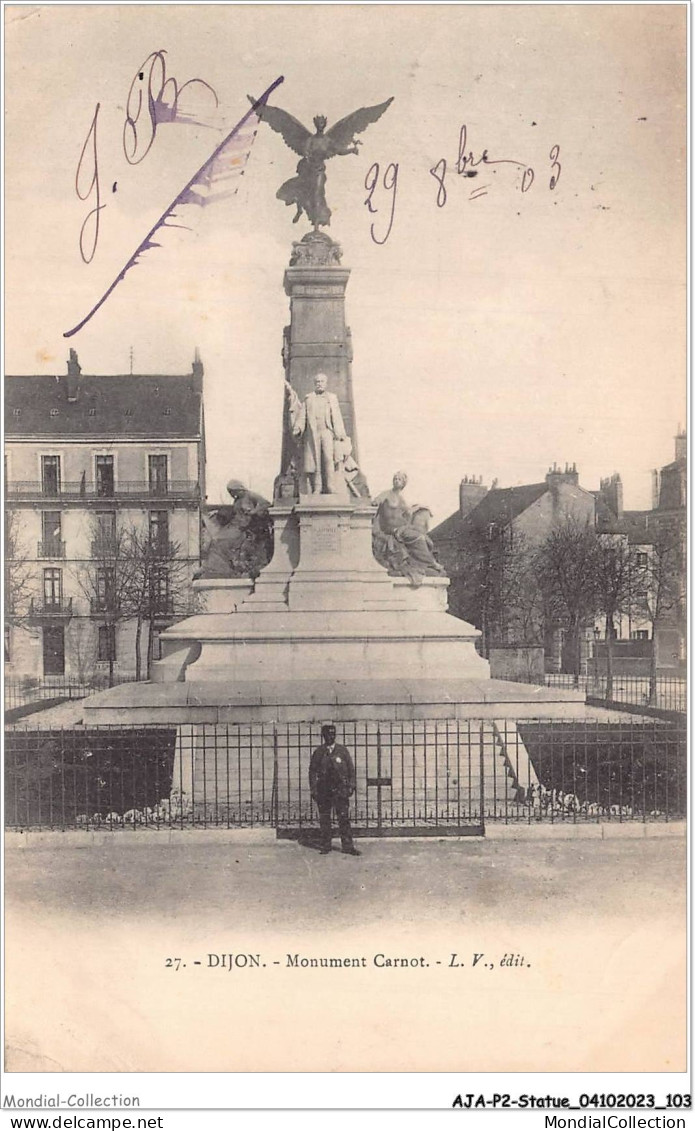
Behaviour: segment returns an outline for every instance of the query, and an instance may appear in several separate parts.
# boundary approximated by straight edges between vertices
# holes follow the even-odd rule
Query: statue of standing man
[[[327,390],[327,377],[320,372],[314,379],[314,391],[308,394],[302,403],[290,383],[285,381],[289,396],[289,414],[293,436],[302,442],[303,452],[302,468],[304,476],[305,493],[317,494],[326,493],[332,494],[344,492],[345,477],[338,470],[350,448],[337,396]]]

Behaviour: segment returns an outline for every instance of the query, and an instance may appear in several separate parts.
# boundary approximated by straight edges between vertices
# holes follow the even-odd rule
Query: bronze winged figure
[[[326,161],[336,155],[357,154],[360,143],[354,137],[380,118],[394,99],[390,98],[379,105],[360,109],[346,116],[326,131],[327,119],[319,114],[313,120],[317,131],[313,134],[293,116],[281,108],[265,105],[258,111],[260,119],[281,135],[286,144],[300,156],[295,176],[281,185],[275,195],[289,205],[295,205],[297,210],[293,222],[297,222],[304,212],[315,229],[330,224],[331,211],[328,207],[325,194],[326,174]]]

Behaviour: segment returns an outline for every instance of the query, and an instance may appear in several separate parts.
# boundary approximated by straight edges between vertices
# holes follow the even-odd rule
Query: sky
[[[86,373],[128,373],[153,373],[187,373],[197,347],[204,365],[209,501],[219,502],[231,477],[268,496],[279,468],[283,390],[282,332],[290,313],[282,282],[292,246],[310,227],[274,196],[280,184],[293,175],[298,157],[263,123],[226,198],[204,208],[189,204],[176,215],[183,228],[166,230],[77,335],[63,337],[95,304],[164,210],[248,109],[247,94],[258,96],[282,75],[271,101],[309,125],[318,112],[331,124],[357,108],[395,99],[385,115],[360,136],[360,154],[334,158],[327,166],[331,228],[351,272],[345,304],[354,346],[353,379],[362,466],[374,494],[388,486],[394,469],[409,472],[408,501],[430,505],[437,523],[456,508],[459,479],[470,474],[507,486],[541,481],[552,461],[577,463],[582,487],[596,489],[601,477],[621,471],[627,508],[650,506],[652,469],[673,459],[673,435],[686,418],[685,292],[685,5],[429,6],[202,5],[108,6],[6,6],[6,373],[62,373],[71,346]],[[159,50],[178,85],[199,78],[179,95],[179,120],[160,124],[146,153],[148,116],[143,112],[136,151],[123,124],[146,59]],[[475,178],[456,172],[463,125],[470,170]],[[99,234],[95,234],[95,148],[99,189]],[[379,175],[368,209],[365,185]]]

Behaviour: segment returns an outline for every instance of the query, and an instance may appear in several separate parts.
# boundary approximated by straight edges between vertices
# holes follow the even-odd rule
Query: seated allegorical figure
[[[232,480],[227,484],[227,489],[233,500],[232,505],[222,505],[211,509],[203,516],[204,538],[201,567],[196,573],[195,578],[207,578],[256,577],[272,557],[273,547],[272,525],[268,511],[271,504],[263,497],[247,489],[240,481]]]
[[[403,497],[403,491],[407,483],[407,475],[403,472],[398,472],[394,475],[392,489],[381,494],[374,500],[378,508],[373,522],[372,535],[373,553],[378,562],[394,574],[408,577],[415,586],[426,576],[445,576],[445,570],[435,558],[432,543],[428,533],[431,511],[426,507],[418,505],[410,507]]]

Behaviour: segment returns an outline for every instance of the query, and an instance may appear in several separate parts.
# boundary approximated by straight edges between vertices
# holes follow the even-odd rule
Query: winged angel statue
[[[283,109],[265,104],[259,111],[259,117],[281,135],[286,144],[300,156],[295,176],[281,185],[276,194],[277,198],[298,208],[293,222],[297,222],[304,212],[315,229],[330,224],[331,211],[328,207],[325,194],[326,174],[326,161],[336,155],[357,154],[360,142],[355,140],[355,136],[381,117],[394,98],[390,98],[381,104],[357,110],[342,119],[326,131],[327,120],[322,114],[312,119],[317,131],[313,134],[295,118]]]

